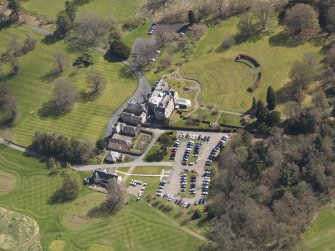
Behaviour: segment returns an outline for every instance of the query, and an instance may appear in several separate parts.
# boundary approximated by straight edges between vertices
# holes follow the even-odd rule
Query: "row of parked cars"
[[[131,179],[130,184],[128,185],[135,187],[138,185],[142,185],[142,181],[140,180]],[[147,186],[147,183],[143,183],[143,186]]]
[[[147,185],[147,183],[143,183],[143,185],[141,189],[138,193],[138,194],[137,200],[140,200],[143,194],[145,189],[146,189]]]
[[[178,138],[185,139],[200,140],[204,141],[208,141],[210,140],[210,136],[204,136],[196,134],[182,133],[181,132],[178,136]]]
[[[182,162],[183,165],[187,165],[187,161],[189,160],[192,149],[194,145],[194,141],[188,141],[183,157]],[[193,165],[193,163],[191,164],[190,162],[190,165]]]
[[[162,192],[164,188],[165,184],[166,186],[166,181],[163,180],[162,179],[157,187],[156,195],[158,196],[162,196]]]
[[[211,178],[211,171],[209,169],[205,169],[205,171],[203,175],[202,176],[203,178],[201,190],[201,195],[208,195],[210,182]]]
[[[211,151],[211,152],[208,157],[205,163],[205,166],[211,166],[212,163],[215,157],[217,157],[221,150],[222,150],[224,143],[229,139],[225,136],[224,135],[221,139]]]
[[[171,160],[175,160],[176,154],[180,144],[180,141],[179,140],[175,140],[175,141],[171,150],[170,156],[169,159]]]
[[[180,206],[186,208],[190,207],[191,204],[187,202],[182,200],[181,198],[177,197],[173,197],[173,196],[169,194],[165,194],[164,193],[163,198],[168,200],[169,201],[170,201],[175,204]]]
[[[150,27],[147,33],[148,35],[152,35],[157,26],[157,24],[156,23],[152,23],[150,26]]]

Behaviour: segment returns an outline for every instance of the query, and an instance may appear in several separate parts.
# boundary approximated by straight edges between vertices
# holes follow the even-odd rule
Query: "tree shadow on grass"
[[[306,42],[301,39],[294,38],[291,36],[286,32],[281,32],[274,35],[269,38],[269,44],[274,47],[277,46],[284,47],[288,47],[290,48],[299,46],[305,43],[303,42]]]
[[[38,115],[43,118],[52,118],[56,119],[60,117],[61,116],[65,115],[68,112],[60,111],[56,108],[54,104],[55,102],[54,100],[50,100],[42,105],[42,106],[38,111]]]
[[[53,34],[49,34],[51,35],[47,35],[43,38],[45,39],[42,39],[42,43],[44,43],[46,45],[52,45],[56,43],[61,40],[63,39]]]
[[[119,56],[114,55],[108,51],[106,52],[108,53],[104,54],[104,60],[105,60],[109,62],[124,62],[122,61],[127,60],[127,58],[121,57],[117,57]]]
[[[286,103],[290,101],[297,101],[300,99],[297,96],[298,91],[297,88],[293,82],[288,82],[281,88],[275,92],[276,98],[278,104],[282,104]]]
[[[53,195],[49,198],[48,203],[49,204],[56,204],[68,202],[73,200],[75,198],[68,198],[65,194],[62,188],[61,188],[57,190],[56,190]]]
[[[0,24],[0,30],[6,29],[10,27],[12,25],[17,21],[17,19],[13,17],[11,17],[7,18],[8,19],[2,21]]]

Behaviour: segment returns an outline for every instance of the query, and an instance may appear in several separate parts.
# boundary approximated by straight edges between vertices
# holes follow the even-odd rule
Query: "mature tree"
[[[257,105],[255,113],[256,118],[261,122],[263,122],[266,118],[268,114],[268,112],[267,108],[266,108],[261,100],[260,99],[257,103]]]
[[[129,47],[120,40],[114,39],[110,44],[110,46],[109,53],[114,56],[121,59],[121,60],[125,60],[126,59],[130,56],[131,50]]]
[[[204,34],[207,30],[207,26],[205,25],[199,24],[195,24],[189,28],[190,31],[188,32],[188,36],[193,39],[195,40],[199,40]]]
[[[260,0],[256,2],[253,8],[253,13],[254,15],[257,19],[261,30],[264,30],[269,27],[269,25],[270,21],[274,14],[274,9],[272,3],[268,1],[262,0]]]
[[[9,8],[12,12],[11,15],[12,15],[16,14],[15,15],[18,20],[19,16],[19,13],[21,9],[21,5],[20,0],[8,0],[8,6],[7,4],[8,10]]]
[[[170,42],[174,40],[175,38],[175,34],[170,31],[167,27],[163,26],[158,26],[156,29],[155,33],[155,37],[160,46],[165,46],[167,42]]]
[[[169,4],[173,2],[173,0],[146,0],[144,7],[146,10],[154,15],[158,10],[165,9],[168,5]]]
[[[276,105],[276,96],[274,91],[272,87],[270,85],[267,90],[267,107],[270,111],[275,109]]]
[[[212,0],[214,5],[218,12],[219,17],[222,18],[224,17],[224,12],[225,2],[227,1],[223,0]]]
[[[36,46],[37,42],[36,38],[32,35],[31,34],[27,34],[23,42],[23,45],[21,50],[23,54],[25,54],[33,50]]]
[[[271,111],[268,115],[265,120],[266,125],[270,126],[271,127],[279,127],[281,122],[281,113],[278,111]]]
[[[297,4],[287,11],[286,16],[284,22],[290,34],[298,36],[304,38],[309,38],[315,35],[319,32],[320,28],[318,18],[318,13],[310,5],[304,4]]]
[[[78,17],[75,23],[74,28],[74,34],[78,43],[84,47],[88,47],[95,46],[105,34],[107,34],[111,27],[108,21],[97,15],[92,13],[86,13],[79,16]]]
[[[17,34],[12,34],[8,42],[7,49],[9,54],[16,56],[18,56],[20,55],[21,47],[22,49],[22,44]]]
[[[74,21],[76,16],[77,7],[75,3],[76,2],[70,1],[66,1],[65,4],[65,12],[68,16],[71,23],[72,25]]]
[[[327,20],[326,28],[331,32],[335,32],[335,2],[333,5],[328,8],[326,15],[326,22]]]
[[[13,122],[16,118],[17,114],[17,108],[16,101],[14,97],[5,86],[0,86],[0,125],[8,124]]]
[[[221,46],[223,49],[227,49],[233,46],[235,43],[236,42],[234,36],[228,35],[229,36],[225,37],[224,41],[222,42]]]
[[[51,74],[56,75],[62,73],[65,69],[65,65],[66,67],[67,61],[65,55],[59,51],[57,51],[54,55],[54,62],[53,67],[51,71]]]
[[[197,23],[197,19],[194,12],[191,10],[188,12],[188,21],[191,26],[196,23]]]
[[[155,48],[156,48],[156,44],[154,40],[150,39],[137,39],[134,44],[132,54],[135,55],[136,55],[137,61],[140,65],[144,65],[149,64],[152,57],[153,57]]]
[[[66,79],[60,78],[55,81],[55,86],[53,94],[53,102],[52,100],[53,109],[55,109],[55,112],[59,114],[68,111],[72,108],[76,101],[78,97],[78,92],[72,83]]]
[[[71,26],[71,21],[68,15],[64,12],[60,12],[57,16],[56,22],[56,28],[55,35],[57,35],[59,37],[64,37],[70,28]]]
[[[95,96],[99,94],[103,89],[105,85],[105,79],[101,72],[95,71],[94,71],[90,73],[87,78],[87,82],[90,89],[89,93],[91,97],[92,96]]]
[[[255,112],[257,107],[257,101],[255,97],[253,95],[252,104],[252,105],[250,109],[251,112]]]
[[[316,77],[318,73],[319,67],[318,59],[317,59],[316,55],[312,54],[306,54],[301,62],[295,62],[292,67],[290,71],[289,75],[292,81],[296,88],[299,88],[306,89],[308,84],[315,80]]]
[[[117,183],[119,182],[115,179],[110,179],[106,188],[107,192],[107,197],[105,201],[103,202],[98,206],[92,209],[89,213],[90,216],[99,217],[105,217],[115,213],[121,209],[121,208],[125,203],[127,194],[124,188],[122,183]]]
[[[241,35],[246,36],[252,35],[256,30],[255,24],[253,22],[253,16],[250,14],[246,14],[242,16],[241,16],[238,24],[238,28]]]
[[[90,144],[86,141],[80,140],[73,138],[68,138],[62,135],[51,134],[47,133],[40,132],[36,132],[33,138],[33,141],[31,147],[34,151],[38,152],[46,156],[53,157],[57,159],[62,161],[67,162],[74,164],[78,164],[83,162],[87,160],[91,157],[91,149]]]
[[[63,184],[61,188],[55,192],[51,198],[50,199],[50,203],[61,203],[71,201],[75,199],[79,193],[80,189],[80,178],[78,174],[74,171],[70,169],[68,169],[62,173],[63,179]]]
[[[74,199],[78,194],[80,189],[80,178],[78,174],[74,171],[70,170],[66,170],[63,174],[63,185],[62,189],[64,198],[65,201],[69,201]]]

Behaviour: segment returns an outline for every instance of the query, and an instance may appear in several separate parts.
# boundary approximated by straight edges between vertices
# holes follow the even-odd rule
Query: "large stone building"
[[[157,81],[152,91],[149,95],[148,101],[147,102],[149,110],[149,112],[153,114],[155,119],[158,121],[164,121],[165,119],[169,119],[175,107],[175,99],[178,98],[178,93],[174,90],[168,86],[167,82],[163,79],[159,79],[161,80]]]
[[[121,117],[122,122],[123,122],[130,125],[134,125],[136,126],[140,124],[141,125],[145,123],[147,119],[147,109],[145,104],[141,104],[137,102],[133,101],[131,101],[127,103],[127,107],[122,113],[120,117]]]
[[[138,126],[133,126],[125,124],[126,123],[116,122],[118,123],[114,126],[113,131],[114,133],[128,136],[135,137],[138,133],[140,128],[140,124],[136,125]]]

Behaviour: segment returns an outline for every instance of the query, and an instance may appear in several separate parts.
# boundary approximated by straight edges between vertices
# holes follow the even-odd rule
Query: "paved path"
[[[22,24],[22,26],[26,28],[36,32],[42,35],[49,36],[47,35],[51,35],[54,33],[52,32],[47,30],[34,26],[26,24]]]
[[[9,142],[4,139],[0,138],[0,144],[16,150],[26,154],[30,156],[32,156],[36,157],[40,159],[46,160],[48,159],[47,157],[37,153],[31,150],[24,147],[19,146],[15,144]]]

